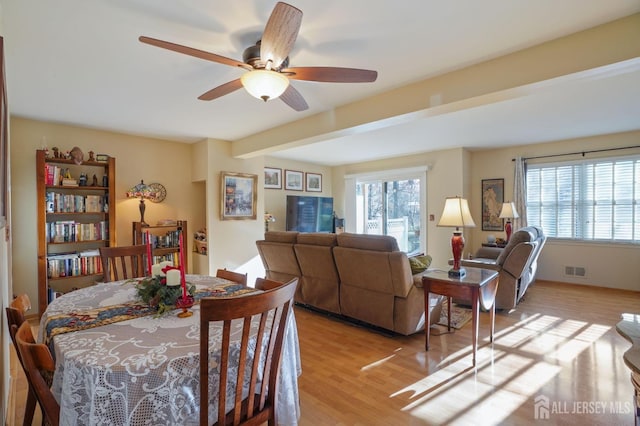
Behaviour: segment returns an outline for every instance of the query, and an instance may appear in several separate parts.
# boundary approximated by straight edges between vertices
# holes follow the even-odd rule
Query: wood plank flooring
[[[488,313],[481,313],[478,363],[475,369],[471,367],[471,324],[448,335],[445,327],[436,326],[441,335],[432,335],[430,351],[424,352],[424,334],[391,337],[300,308],[295,312],[299,335],[303,374],[299,378],[301,414],[300,425],[419,425],[442,424],[467,425],[526,425],[535,423],[573,425],[633,425],[632,388],[629,371],[622,361],[622,355],[631,345],[614,331],[623,312],[640,313],[640,293],[539,281],[529,289],[525,298],[513,312],[497,312],[494,344],[488,342]],[[26,385],[17,377],[18,388],[15,424],[21,424]],[[23,374],[18,365],[16,372],[18,377]]]

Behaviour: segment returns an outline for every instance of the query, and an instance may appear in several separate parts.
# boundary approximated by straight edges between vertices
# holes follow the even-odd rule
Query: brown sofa
[[[395,238],[387,236],[367,235],[346,233],[340,234],[284,232],[273,231],[265,233],[265,239],[255,242],[265,268],[267,278],[285,282],[294,277],[300,277],[300,284],[294,300],[298,303],[368,323],[406,336],[424,329],[424,296],[420,274],[412,275],[407,255],[399,250]],[[430,312],[432,324],[438,323],[443,297],[435,295],[430,295]]]

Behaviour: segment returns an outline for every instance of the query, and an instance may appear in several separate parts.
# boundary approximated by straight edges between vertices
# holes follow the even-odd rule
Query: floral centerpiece
[[[136,293],[137,297],[143,302],[152,307],[156,307],[158,311],[157,314],[160,315],[177,308],[176,303],[179,298],[184,294],[181,285],[167,285],[167,276],[159,275],[154,276],[147,277],[140,279],[135,279]],[[195,286],[191,283],[185,283],[187,292],[189,296],[193,297],[195,292]],[[171,270],[178,270],[178,268],[170,266],[161,269],[164,274]]]

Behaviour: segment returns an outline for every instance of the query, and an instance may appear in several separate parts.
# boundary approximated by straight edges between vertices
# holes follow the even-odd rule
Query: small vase
[[[194,298],[190,294],[185,297],[181,296],[176,299],[176,307],[182,309],[182,311],[176,315],[180,318],[186,318],[192,316],[193,312],[189,310],[194,304]]]

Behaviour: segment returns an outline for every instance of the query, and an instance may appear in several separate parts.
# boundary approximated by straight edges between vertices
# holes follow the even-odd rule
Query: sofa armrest
[[[499,271],[501,267],[495,261],[495,259],[479,258],[475,258],[473,259],[461,259],[461,266],[489,269]]]
[[[476,258],[493,259],[497,259],[501,252],[502,252],[503,248],[493,247],[480,247],[473,256]]]

